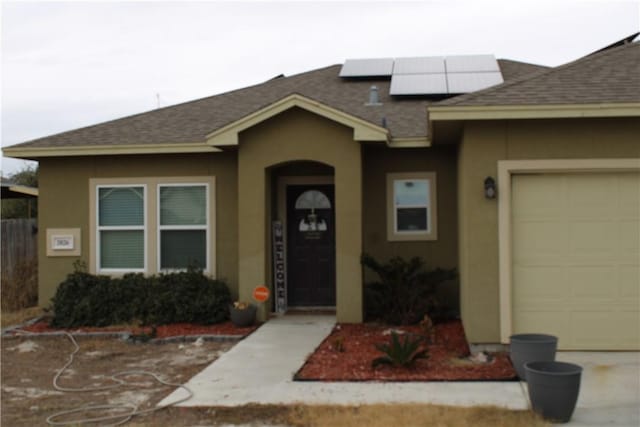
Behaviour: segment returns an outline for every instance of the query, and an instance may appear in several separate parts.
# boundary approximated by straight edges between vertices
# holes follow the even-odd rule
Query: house
[[[0,199],[3,200],[3,205],[2,215],[3,219],[16,218],[31,218],[37,211],[34,207],[34,202],[38,197],[38,188],[15,183],[6,178],[0,176],[0,186],[1,190]],[[22,199],[22,201],[15,202],[14,199]]]
[[[334,306],[340,322],[362,322],[363,271],[359,259],[364,251],[378,258],[421,256],[431,267],[458,268],[461,287],[444,296],[459,304],[468,337],[474,343],[507,342],[511,333],[534,331],[557,334],[563,349],[640,349],[640,212],[640,44],[627,40],[555,69],[488,57],[404,58],[353,61],[288,77],[281,76],[251,87],[23,143],[3,150],[9,156],[40,161],[41,243],[40,304],[46,304],[76,259],[85,261],[93,273],[118,274],[130,271],[150,273],[182,268],[195,259],[209,274],[226,279],[239,299],[249,300],[255,286],[266,285],[274,292],[273,304],[260,306],[261,317],[269,310]]]
[[[37,198],[38,194],[38,189],[32,187],[16,184],[0,176],[0,183],[1,193],[0,198],[4,199],[25,198]]]

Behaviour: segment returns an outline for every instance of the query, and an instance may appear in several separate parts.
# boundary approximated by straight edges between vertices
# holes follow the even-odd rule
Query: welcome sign
[[[281,221],[274,221],[272,227],[273,253],[274,291],[275,289],[275,311],[278,313],[285,313],[287,300],[286,295],[286,262],[283,225]]]

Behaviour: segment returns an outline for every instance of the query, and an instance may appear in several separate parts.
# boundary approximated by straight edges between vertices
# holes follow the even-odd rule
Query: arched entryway
[[[353,139],[353,130],[341,124],[301,109],[293,108],[241,132],[238,151],[238,212],[239,298],[250,301],[253,288],[263,285],[272,286],[272,259],[271,222],[277,212],[277,207],[282,199],[276,197],[277,176],[274,172],[289,168],[288,175],[300,177],[329,176],[333,178],[335,229],[335,303],[337,320],[343,322],[362,322],[362,269],[360,262],[362,247],[362,164],[360,143]],[[258,315],[264,320],[271,307],[261,303]]]

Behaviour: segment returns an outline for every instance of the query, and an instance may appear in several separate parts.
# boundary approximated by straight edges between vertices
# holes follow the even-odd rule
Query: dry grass
[[[460,427],[476,427],[480,426],[503,427],[524,427],[549,426],[540,417],[529,411],[516,411],[494,407],[474,407],[470,408],[434,405],[371,405],[355,407],[341,406],[299,406],[291,409],[288,421],[292,426],[301,427],[332,427],[336,426],[347,427],[365,426],[370,427],[418,427],[422,426],[437,427],[451,426]]]
[[[2,308],[1,315],[1,325],[3,328],[9,326],[21,324],[29,320],[44,314],[44,310],[40,307],[32,307],[28,308],[14,311],[9,311]]]
[[[2,310],[13,311],[33,306],[38,303],[38,272],[37,259],[19,262],[11,268],[2,268],[1,279],[2,285],[0,290],[0,294],[1,301],[0,305]]]
[[[135,418],[129,425],[133,427],[154,427],[160,425],[170,425],[176,427],[182,427],[198,425],[272,425],[296,427],[419,427],[423,426],[436,427],[536,427],[551,426],[538,416],[529,411],[515,411],[494,407],[477,407],[469,408],[448,406],[411,404],[397,405],[386,404],[382,405],[350,406],[328,405],[317,406],[295,405],[259,405],[251,404],[238,407],[223,408],[219,407],[204,408],[172,407],[145,417]]]

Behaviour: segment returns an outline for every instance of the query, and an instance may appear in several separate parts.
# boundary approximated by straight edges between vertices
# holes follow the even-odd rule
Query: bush
[[[439,305],[435,298],[435,293],[439,285],[445,281],[455,279],[457,275],[455,269],[447,270],[438,268],[430,271],[424,269],[424,262],[417,256],[407,261],[399,257],[393,258],[383,265],[367,254],[362,254],[361,263],[379,276],[379,282],[365,284],[364,290],[365,317],[372,319],[381,319],[391,324],[402,325],[418,323],[426,315],[434,319],[438,318]]]
[[[109,284],[111,280],[109,277],[92,275],[85,272],[77,270],[67,276],[66,280],[60,284],[52,301],[55,316],[52,321],[52,326],[62,327],[85,326],[103,326],[111,323],[111,318],[105,319],[102,315],[103,311],[100,306],[104,305],[108,305],[108,301],[99,301],[98,296],[106,293],[105,289]],[[95,304],[97,299],[100,304]]]
[[[144,324],[163,324],[184,322],[206,324],[218,323],[228,319],[228,307],[231,302],[230,292],[224,282],[206,277],[201,271],[193,269],[186,271],[146,277],[141,274],[127,274],[120,278],[93,275],[79,270],[76,265],[76,271],[68,275],[65,281],[60,284],[52,301],[54,314],[52,325],[57,327],[102,326],[140,321]]]
[[[222,322],[228,318],[228,308],[231,303],[231,297],[227,286],[222,282],[208,278],[198,271],[194,270],[161,275],[151,288],[150,299],[153,303],[149,314],[151,322],[157,324],[186,322],[191,323],[209,324]]]

